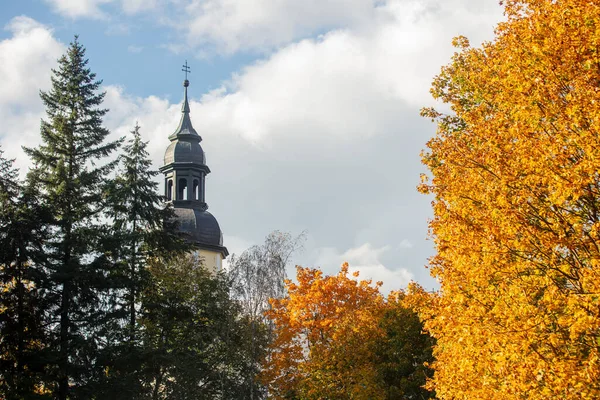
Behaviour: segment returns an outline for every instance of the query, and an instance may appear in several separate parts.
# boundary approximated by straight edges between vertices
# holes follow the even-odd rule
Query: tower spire
[[[169,136],[169,140],[173,141],[179,138],[186,137],[200,141],[202,140],[193,127],[191,121],[189,114],[190,110],[188,98],[188,93],[189,81],[187,78],[188,73],[192,73],[186,59],[185,65],[184,63],[182,70],[185,74],[185,79],[183,83],[184,89],[184,98],[182,106],[182,116],[178,127],[174,133]]]

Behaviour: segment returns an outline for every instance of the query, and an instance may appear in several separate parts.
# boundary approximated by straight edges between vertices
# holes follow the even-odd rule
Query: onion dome
[[[197,244],[214,246],[215,248],[223,246],[222,235],[219,225],[215,217],[209,211],[190,208],[175,208],[175,214],[179,224],[178,227],[179,231],[185,234],[189,240]]]

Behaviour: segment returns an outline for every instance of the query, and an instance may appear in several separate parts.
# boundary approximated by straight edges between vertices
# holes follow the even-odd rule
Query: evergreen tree
[[[40,230],[40,209],[30,191],[18,181],[17,170],[13,168],[13,160],[8,160],[3,157],[3,152],[0,148],[0,338],[0,397],[7,399],[23,399],[38,398],[42,393],[42,364],[37,355],[43,344],[43,334],[40,321],[41,312],[40,299],[37,291],[38,277],[30,266],[32,250],[39,247],[45,233]]]
[[[142,141],[139,126],[136,124],[129,141],[123,148],[123,152],[119,158],[120,168],[116,178],[108,183],[108,215],[111,219],[113,228],[110,249],[115,265],[112,275],[112,282],[115,314],[117,323],[111,330],[110,344],[103,362],[106,366],[108,380],[101,391],[105,397],[133,399],[141,392],[139,375],[143,357],[138,329],[138,309],[140,305],[140,293],[148,284],[148,274],[146,268],[147,258],[170,251],[186,250],[185,244],[175,236],[173,230],[165,222],[169,220],[172,210],[168,207],[164,207],[162,196],[158,195],[158,185],[153,179],[159,172],[150,169],[151,163],[147,149],[147,142]]]
[[[69,398],[91,398],[91,384],[102,372],[96,369],[97,352],[104,344],[105,334],[101,328],[108,322],[105,305],[108,273],[111,266],[102,251],[102,243],[107,233],[100,220],[103,209],[103,180],[114,168],[115,162],[103,162],[119,145],[118,141],[107,142],[108,130],[102,126],[102,118],[108,110],[100,108],[105,93],[98,93],[101,84],[87,66],[84,48],[75,37],[66,54],[58,60],[58,68],[53,71],[51,90],[39,93],[46,108],[47,119],[41,122],[42,144],[36,148],[24,148],[35,164],[29,177],[39,189],[38,195],[50,213],[45,222],[51,236],[45,244],[45,257],[39,268],[45,275],[44,295],[46,300],[45,323],[48,330],[47,335],[49,371],[56,386],[55,398],[62,400]]]
[[[109,195],[111,207],[108,215],[112,218],[115,237],[118,245],[115,249],[115,258],[121,262],[126,269],[127,283],[127,293],[124,306],[128,314],[128,342],[132,344],[136,342],[136,308],[138,292],[142,286],[142,276],[148,245],[144,249],[145,244],[153,243],[153,236],[163,229],[163,221],[165,214],[162,204],[162,197],[158,194],[158,185],[153,179],[159,171],[150,170],[151,161],[146,150],[147,142],[142,142],[138,124],[132,132],[133,136],[123,148],[123,153],[120,157],[121,169],[115,180],[110,184]]]
[[[18,170],[13,167],[14,160],[6,159],[4,156],[4,151],[0,148],[0,200],[3,206],[0,210],[2,214],[6,209],[8,202],[12,202],[17,197],[19,188],[18,177]]]

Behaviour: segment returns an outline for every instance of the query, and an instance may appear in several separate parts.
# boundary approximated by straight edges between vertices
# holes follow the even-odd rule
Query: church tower
[[[205,179],[210,170],[206,163],[205,155],[200,143],[202,139],[192,126],[187,92],[189,85],[187,74],[189,70],[186,62],[185,68],[186,78],[183,84],[184,88],[184,95],[181,120],[176,130],[168,137],[171,142],[167,148],[164,157],[164,165],[159,169],[164,175],[165,194],[168,202],[173,204],[179,229],[191,243],[195,245],[200,256],[204,258],[205,266],[211,271],[219,271],[222,266],[222,260],[228,256],[228,250],[223,245],[222,233],[215,217],[207,211]]]

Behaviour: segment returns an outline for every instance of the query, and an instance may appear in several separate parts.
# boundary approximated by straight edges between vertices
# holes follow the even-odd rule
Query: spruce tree
[[[148,257],[185,248],[183,244],[165,224],[171,215],[171,209],[165,207],[162,196],[158,195],[158,185],[153,179],[159,172],[152,170],[146,143],[141,138],[140,127],[136,124],[131,137],[123,148],[119,161],[120,168],[116,178],[108,184],[108,208],[107,215],[112,223],[111,252],[115,265],[112,276],[115,302],[114,309],[119,321],[112,331],[104,362],[107,370],[105,387],[101,390],[104,396],[132,399],[139,395],[141,379],[139,375],[143,359],[138,331],[138,309],[140,305],[140,292],[148,285],[148,276],[146,264]]]
[[[13,161],[3,157],[3,152],[0,148],[0,338],[0,398],[9,399],[24,399],[39,398],[43,385],[43,364],[38,356],[44,342],[41,321],[41,307],[38,292],[39,277],[31,267],[31,257],[35,249],[39,249],[44,236],[40,223],[40,209],[29,189],[18,181],[18,172],[13,166]]]
[[[142,141],[138,124],[131,132],[132,137],[123,148],[123,152],[120,158],[120,172],[115,179],[111,182],[109,191],[110,207],[109,215],[112,219],[115,238],[118,244],[114,251],[115,258],[124,266],[127,279],[127,293],[124,306],[128,314],[128,341],[132,344],[136,342],[136,306],[138,293],[143,284],[143,276],[145,261],[145,255],[152,237],[163,228],[162,223],[165,213],[162,204],[162,198],[158,193],[158,185],[153,179],[159,172],[150,169],[152,163],[146,150],[147,142]]]
[[[25,148],[34,165],[29,178],[39,189],[39,197],[48,209],[49,215],[45,223],[52,237],[45,243],[44,258],[38,269],[45,274],[44,296],[46,301],[45,322],[48,330],[47,335],[49,371],[54,381],[54,397],[61,400],[69,398],[92,398],[91,383],[102,373],[95,368],[98,350],[102,348],[105,334],[101,329],[106,322],[105,294],[107,290],[107,276],[111,266],[103,253],[102,244],[107,232],[100,219],[103,208],[103,180],[114,168],[116,161],[109,162],[105,158],[120,146],[118,141],[107,141],[109,131],[102,126],[102,119],[108,110],[100,108],[105,94],[98,92],[101,84],[87,66],[84,48],[75,37],[65,55],[60,58],[51,78],[52,86],[48,92],[39,92],[46,109],[47,117],[41,124],[42,144],[36,148]]]

